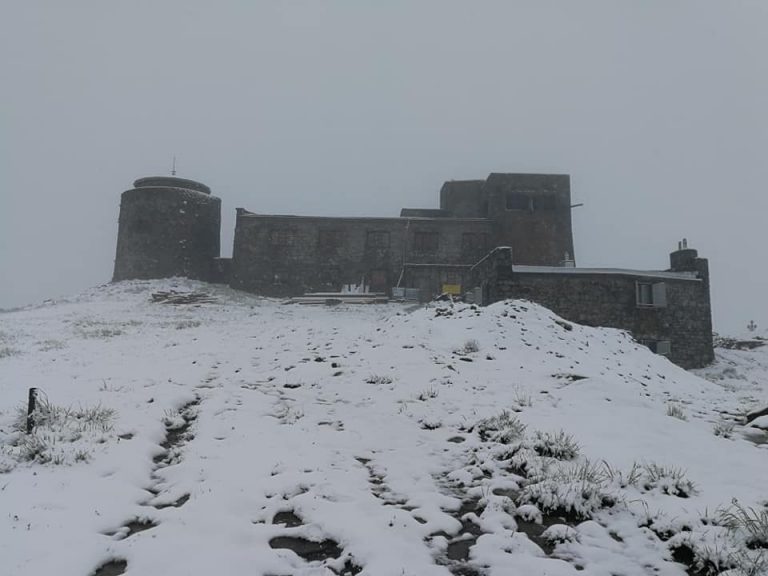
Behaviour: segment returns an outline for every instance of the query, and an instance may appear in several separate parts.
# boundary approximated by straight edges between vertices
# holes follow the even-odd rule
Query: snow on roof
[[[621,269],[617,268],[588,268],[566,267],[539,266],[519,265],[512,265],[513,272],[517,273],[544,274],[588,275],[600,274],[609,275],[621,275],[638,277],[659,278],[682,280],[701,280],[697,276],[695,272],[683,272],[644,270]]]
[[[409,216],[405,217],[399,216],[394,217],[382,216],[317,216],[278,214],[267,214],[253,213],[243,209],[239,214],[240,217],[280,219],[291,220],[305,220],[310,221],[314,220],[335,221],[341,222],[346,221],[383,221],[404,223],[408,220],[421,220],[433,222],[485,222],[490,223],[491,221],[487,218],[467,218],[447,217]]]

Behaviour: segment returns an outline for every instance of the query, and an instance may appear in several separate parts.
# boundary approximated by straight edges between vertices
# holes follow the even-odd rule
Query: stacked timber
[[[319,292],[317,293],[307,293],[302,296],[291,298],[288,302],[305,305],[327,305],[350,304],[374,304],[385,303],[389,301],[387,295],[383,293],[372,293],[374,292],[362,293],[334,292]]]

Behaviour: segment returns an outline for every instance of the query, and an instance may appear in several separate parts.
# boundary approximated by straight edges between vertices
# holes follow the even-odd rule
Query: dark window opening
[[[318,242],[318,250],[323,253],[331,253],[336,251],[343,243],[343,235],[340,230],[330,229],[322,229],[319,231]]]
[[[652,283],[637,283],[637,304],[640,306],[653,306],[653,302]]]
[[[477,251],[480,247],[480,240],[477,234],[471,233],[462,233],[462,252],[468,253],[472,253]]]
[[[385,270],[372,270],[369,274],[369,287],[370,291],[375,292],[386,292],[388,288],[387,274]]]
[[[533,198],[533,209],[536,211],[550,211],[556,209],[556,197],[553,195],[547,194],[545,195],[538,195]]]
[[[644,345],[650,349],[654,353],[661,355],[668,356],[671,352],[671,342],[668,340],[641,340],[640,343]]]
[[[666,285],[664,282],[636,282],[636,303],[638,307],[649,307],[662,308],[667,306]]]
[[[414,237],[414,251],[422,253],[433,253],[437,252],[439,245],[439,235],[437,232],[421,231],[416,231]]]
[[[518,192],[506,192],[506,210],[531,210],[531,198],[528,193]]]
[[[387,231],[371,231],[367,232],[366,245],[367,249],[388,249],[390,245],[390,233]]]

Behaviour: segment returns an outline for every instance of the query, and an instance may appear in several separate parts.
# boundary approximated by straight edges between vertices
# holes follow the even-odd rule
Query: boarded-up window
[[[390,245],[390,233],[387,231],[368,231],[366,239],[366,249],[388,249]]]
[[[292,230],[286,229],[273,229],[269,231],[269,241],[270,245],[275,246],[289,246],[293,245],[294,241],[294,235]]]
[[[437,252],[439,245],[439,235],[437,232],[429,231],[416,231],[414,235],[414,251],[421,253],[433,253]]]

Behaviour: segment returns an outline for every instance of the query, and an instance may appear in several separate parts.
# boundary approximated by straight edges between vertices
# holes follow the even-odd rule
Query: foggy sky
[[[179,175],[207,183],[223,201],[222,254],[230,256],[236,206],[263,213],[397,216],[401,207],[437,207],[439,186],[447,179],[485,178],[490,171],[571,173],[573,201],[586,203],[573,211],[577,265],[659,269],[668,267],[668,254],[683,237],[710,261],[715,329],[725,332],[741,331],[750,319],[768,327],[766,246],[768,119],[768,4],[763,0],[568,0],[494,1],[406,0],[325,2],[145,1],[24,1],[0,4],[0,307],[18,306],[74,292],[111,280],[120,196],[140,176],[169,173],[172,155],[177,155]]]

